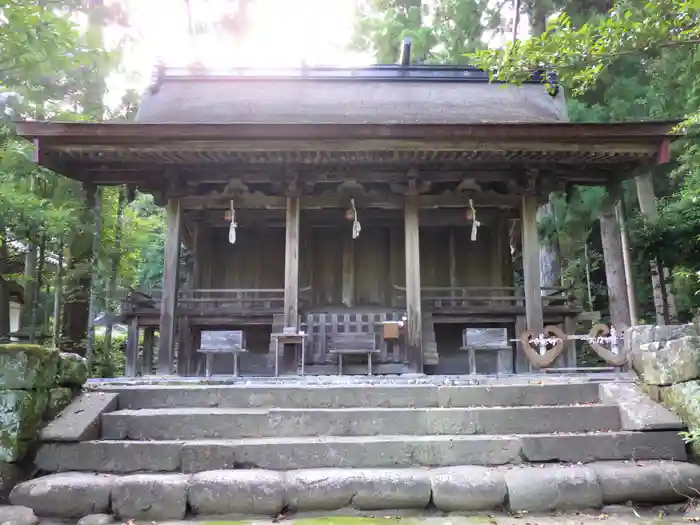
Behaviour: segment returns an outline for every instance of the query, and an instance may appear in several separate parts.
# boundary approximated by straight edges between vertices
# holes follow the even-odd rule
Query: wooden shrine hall
[[[326,374],[351,373],[404,373],[518,373],[532,370],[527,354],[510,341],[526,328],[540,334],[546,324],[571,330],[581,309],[565,290],[541,288],[536,211],[552,191],[567,191],[574,184],[612,187],[667,154],[670,123],[569,124],[561,90],[547,91],[539,76],[519,87],[492,84],[484,72],[468,67],[414,66],[377,66],[359,69],[317,68],[269,72],[244,69],[222,72],[159,67],[134,123],[21,122],[18,133],[37,144],[39,164],[83,183],[87,189],[118,184],[152,195],[167,214],[163,289],[132,292],[121,313],[131,332],[127,350],[127,375],[148,374],[195,376],[206,373],[231,374],[234,366],[241,375]],[[491,351],[468,353],[467,330],[496,330],[501,340]],[[575,367],[574,350],[563,353],[552,367]],[[225,346],[227,340],[236,351],[211,355],[206,345]],[[145,332],[142,352],[138,346],[139,331]]]

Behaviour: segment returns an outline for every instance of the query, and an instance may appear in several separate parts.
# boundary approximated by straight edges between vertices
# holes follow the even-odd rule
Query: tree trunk
[[[657,324],[667,324],[667,321],[673,323],[678,317],[674,294],[667,283],[670,273],[667,268],[660,268],[656,259],[649,261]],[[651,173],[647,173],[636,177],[637,194],[641,212],[648,224],[655,224],[658,220],[658,212],[656,206],[656,200],[653,182],[653,177]]]
[[[623,253],[620,230],[615,211],[615,200],[617,196],[613,193],[607,196],[600,218],[600,231],[603,250],[611,323],[617,330],[624,329],[630,326],[630,317],[629,302],[627,291]]]
[[[561,270],[559,248],[557,243],[542,238],[540,239],[539,254],[540,280],[542,289],[542,296],[549,294],[553,290],[547,290],[547,288],[561,287]],[[537,217],[538,221],[544,217],[553,216],[553,205],[551,201],[537,209]]]
[[[58,348],[59,344],[61,329],[61,312],[63,285],[63,275],[64,253],[65,245],[62,238],[59,242],[58,257],[58,261],[55,278],[54,291],[53,314],[53,323],[52,344],[53,348]]]
[[[32,330],[30,340],[33,344],[37,342],[36,335],[44,331],[38,325],[38,312],[40,301],[42,279],[45,267],[46,249],[46,236],[42,234],[41,242],[39,248],[38,263],[36,272],[33,302],[31,309],[31,316],[30,325]]]
[[[115,229],[115,242],[114,251],[111,258],[111,265],[106,297],[105,304],[108,305],[110,301],[114,301],[116,292],[116,286],[118,277],[121,254],[122,223],[124,210],[126,203],[125,189],[119,186],[118,191],[119,191]],[[109,313],[110,308],[107,307],[108,318],[104,338],[104,345],[106,350],[111,349],[113,328],[112,317]]]
[[[92,362],[94,354],[95,334],[95,320],[97,313],[97,288],[99,281],[99,251],[101,235],[101,211],[102,191],[98,189],[95,196],[95,201],[93,210],[94,216],[95,231],[92,238],[92,260],[91,281],[89,300],[89,309],[87,336],[86,354],[88,373],[92,372]]]
[[[10,296],[8,283],[4,278],[4,274],[7,270],[8,260],[7,240],[4,225],[4,219],[0,214],[0,341],[6,338],[11,329],[10,322]]]

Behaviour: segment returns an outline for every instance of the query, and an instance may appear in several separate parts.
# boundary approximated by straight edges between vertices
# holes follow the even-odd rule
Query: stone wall
[[[625,341],[632,368],[637,372],[643,389],[656,401],[661,402],[680,416],[690,432],[700,433],[700,335],[696,324],[653,326],[635,326],[628,329],[625,334]],[[691,447],[695,456],[700,458],[700,443],[693,443]]]
[[[0,345],[0,502],[6,498],[13,486],[32,472],[31,457],[38,433],[45,423],[56,417],[80,391],[87,378],[87,370],[84,358],[74,354],[62,353],[35,345],[17,344]]]

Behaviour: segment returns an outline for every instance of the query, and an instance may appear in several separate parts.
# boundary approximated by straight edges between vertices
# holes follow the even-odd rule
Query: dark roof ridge
[[[235,67],[223,69],[208,68],[197,64],[186,67],[167,66],[163,63],[158,63],[154,69],[150,91],[155,92],[163,82],[171,80],[207,82],[212,81],[278,80],[319,81],[363,81],[432,82],[503,83],[495,76],[490,76],[488,72],[473,66],[418,64],[404,65],[373,65],[357,67],[335,66],[307,66],[280,68]],[[556,75],[537,70],[525,84],[535,84],[550,83],[556,90],[557,80]]]

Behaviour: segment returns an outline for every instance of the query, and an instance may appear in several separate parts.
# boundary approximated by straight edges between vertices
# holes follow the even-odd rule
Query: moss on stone
[[[47,406],[46,415],[46,420],[51,420],[58,416],[71,402],[75,394],[73,389],[66,387],[58,387],[50,390]]]
[[[410,518],[394,517],[378,518],[343,516],[330,516],[332,517],[311,518],[294,520],[294,525],[384,525],[395,524],[400,521],[403,524],[408,524],[416,521]]]
[[[49,388],[55,386],[57,382],[59,355],[58,351],[44,348],[37,345],[15,344],[0,345],[0,389],[20,389]]]
[[[87,380],[87,364],[85,359],[77,354],[61,352],[59,356],[58,379],[59,386],[81,387]]]
[[[0,461],[14,462],[22,459],[26,452],[29,442],[35,438],[37,431],[41,428],[48,401],[48,391],[43,389],[30,391],[18,390],[10,390],[0,391]]]
[[[663,389],[661,393],[662,401],[665,405],[676,413],[683,421],[687,425],[690,432],[700,432],[700,380],[695,380],[672,385]],[[700,443],[691,443],[691,448],[693,453],[696,457],[700,457]]]

